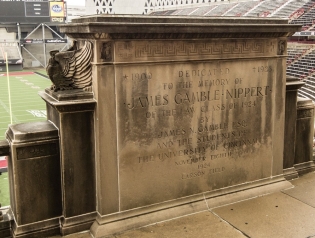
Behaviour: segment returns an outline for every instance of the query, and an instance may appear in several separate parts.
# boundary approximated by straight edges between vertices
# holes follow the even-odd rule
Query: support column
[[[296,77],[287,77],[286,88],[285,112],[285,132],[284,139],[285,137],[284,146],[284,165],[283,163],[284,175],[287,180],[299,177],[298,175],[293,165],[294,165],[295,144],[296,132],[297,105],[297,97],[298,89],[304,85],[304,82],[299,81]]]
[[[64,235],[89,229],[96,217],[96,200],[95,177],[95,158],[94,125],[94,115],[95,101],[91,92],[86,92],[82,90],[69,90],[54,92],[50,90],[46,89],[46,91],[39,94],[46,101],[47,111],[47,118],[55,124],[59,130],[60,138],[61,167],[62,175],[63,216],[61,220],[61,233]]]
[[[44,61],[44,65],[46,68],[47,64],[46,50],[45,35],[45,24],[42,23],[42,32],[43,36],[42,34],[43,40],[43,49]]]
[[[313,171],[314,171],[313,152],[313,146],[314,124],[314,105],[311,99],[303,98],[298,97],[297,106],[296,134],[295,148],[294,167],[297,171],[299,175]]]
[[[60,169],[59,143],[58,130],[52,123],[46,121],[44,122],[36,122],[10,125],[6,135],[11,149],[10,153],[11,155],[8,160],[8,170],[10,182],[10,202],[14,220],[12,225],[13,237],[46,237],[59,234],[60,231],[59,224],[60,217],[62,214],[61,178]]]

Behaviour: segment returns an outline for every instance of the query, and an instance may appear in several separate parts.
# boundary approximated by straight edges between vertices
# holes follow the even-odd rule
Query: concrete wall
[[[16,39],[16,33],[7,33],[6,29],[4,28],[0,28],[0,42],[7,41],[15,41]]]

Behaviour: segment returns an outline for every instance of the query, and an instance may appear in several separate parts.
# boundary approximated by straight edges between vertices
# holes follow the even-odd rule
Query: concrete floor
[[[203,212],[163,222],[135,230],[125,232],[117,235],[107,236],[109,238],[188,238],[192,237],[201,238],[239,238],[243,237],[264,238],[308,238],[315,237],[315,173],[313,172],[291,181],[294,186],[293,188],[278,192],[219,207]],[[91,238],[88,232],[66,236],[68,238]]]

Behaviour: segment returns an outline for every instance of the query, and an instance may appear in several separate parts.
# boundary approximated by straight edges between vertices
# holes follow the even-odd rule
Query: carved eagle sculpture
[[[92,57],[92,42],[86,41],[84,46],[80,49],[76,49],[78,48],[75,40],[72,47],[66,51],[59,52],[58,50],[50,51],[51,58],[49,60],[46,70],[49,77],[53,84],[50,89],[56,91],[62,90],[77,89],[83,89],[87,91],[91,91],[92,77],[91,59]]]

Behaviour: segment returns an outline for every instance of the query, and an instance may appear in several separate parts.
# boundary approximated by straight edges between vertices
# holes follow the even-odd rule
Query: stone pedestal
[[[292,77],[287,77],[286,89],[285,110],[285,125],[284,148],[284,161],[283,163],[284,175],[286,179],[290,179],[297,178],[298,174],[294,168],[295,150],[296,133],[297,107],[297,97],[298,89],[302,87],[305,84],[296,78]]]
[[[51,235],[59,234],[59,219],[62,214],[61,175],[59,151],[59,140],[57,128],[51,122],[37,122],[33,123],[18,124],[9,126],[7,133],[7,138],[10,144],[11,150],[11,155],[8,161],[10,188],[10,202],[14,220],[12,227],[14,237],[47,237]]]
[[[297,106],[297,111],[296,132],[295,151],[294,166],[298,173],[301,174],[309,172],[314,170],[313,153],[313,147],[314,125],[314,105],[311,99],[302,98],[298,97]]]
[[[264,186],[265,188],[289,186],[283,175],[284,127],[285,114],[286,60],[286,39],[300,28],[289,24],[286,20],[249,18],[200,18],[96,15],[73,20],[72,24],[62,25],[59,30],[83,44],[85,40],[91,41],[94,48],[92,63],[93,67],[93,91],[97,106],[95,110],[95,149],[98,218],[90,230],[96,238],[129,229],[207,209],[221,199],[225,200],[225,195]],[[248,192],[251,196],[255,196],[255,192]]]
[[[11,216],[8,214],[4,212],[3,213],[1,218],[0,216],[0,237],[7,238],[7,237],[11,237]],[[10,146],[7,140],[0,140],[0,156],[9,156],[10,154]],[[11,215],[11,212],[9,208],[8,210]]]
[[[79,90],[70,90],[55,92],[46,89],[46,91],[39,94],[46,101],[47,111],[47,119],[56,125],[59,131],[60,139],[61,166],[62,186],[62,207],[61,230],[62,235],[64,235],[89,229],[95,218],[96,214],[95,168],[95,159],[94,116],[95,101],[92,93]]]

